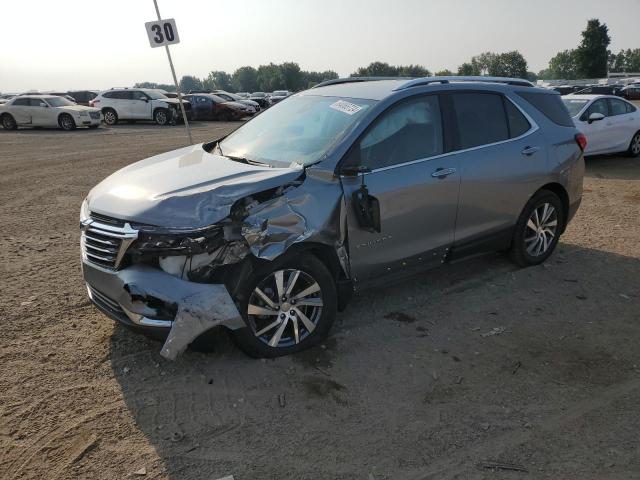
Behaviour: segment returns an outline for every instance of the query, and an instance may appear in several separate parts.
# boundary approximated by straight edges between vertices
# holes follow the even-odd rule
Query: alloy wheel
[[[60,120],[61,127],[65,130],[71,130],[74,128],[74,124],[73,120],[70,116],[66,115],[63,115]]]
[[[161,125],[165,125],[167,122],[167,115],[164,111],[160,110],[156,112],[155,119],[157,124]]]
[[[549,203],[543,203],[535,208],[527,222],[526,227],[526,231],[524,239],[527,253],[531,256],[536,257],[545,254],[551,246],[556,236],[558,224],[558,214],[554,206]]]
[[[106,124],[111,125],[115,124],[116,120],[116,116],[114,112],[110,111],[108,111],[104,113],[104,118]]]
[[[15,126],[15,122],[13,118],[8,115],[5,115],[2,120],[3,124],[3,127],[8,130],[13,129]]]
[[[633,155],[639,155],[640,153],[640,133],[637,133],[632,140],[631,151]]]
[[[290,346],[298,344],[310,335],[315,329],[322,315],[323,302],[321,288],[317,281],[308,274],[300,270],[287,269],[274,271],[257,284],[250,297],[247,308],[247,317],[251,328],[255,336],[262,342],[273,348]]]

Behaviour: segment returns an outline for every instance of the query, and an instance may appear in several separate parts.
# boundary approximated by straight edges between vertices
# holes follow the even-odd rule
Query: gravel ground
[[[185,145],[185,134],[180,127],[125,125],[93,131],[64,132],[55,130],[0,132],[0,246],[2,253],[0,303],[0,479],[83,478],[217,479],[231,474],[236,479],[520,479],[640,479],[640,221],[640,161],[617,156],[588,159],[583,205],[552,258],[542,266],[519,270],[498,254],[472,259],[358,295],[338,320],[326,344],[295,356],[266,361],[247,359],[224,334],[216,337],[213,354],[190,351],[173,364],[159,357],[160,344],[113,323],[89,304],[80,274],[78,216],[81,200],[92,186],[115,170],[136,160]],[[194,140],[212,139],[238,126],[233,123],[194,124]]]

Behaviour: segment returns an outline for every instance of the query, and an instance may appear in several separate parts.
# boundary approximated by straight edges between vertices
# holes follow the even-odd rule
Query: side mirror
[[[44,108],[48,108],[48,104],[47,104],[44,102],[40,102],[39,106]]]
[[[341,168],[340,173],[347,177],[356,177],[362,173],[367,173],[371,172],[371,168],[365,165],[352,165],[350,166],[346,166]]]
[[[605,116],[601,113],[595,112],[591,114],[590,114],[588,118],[588,123],[590,124],[596,121],[599,121],[605,118]]]

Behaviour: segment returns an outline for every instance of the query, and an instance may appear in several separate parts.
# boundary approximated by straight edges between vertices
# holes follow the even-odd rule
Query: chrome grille
[[[92,287],[91,285],[87,284],[87,288],[89,295],[90,299],[104,312],[120,319],[128,319],[124,311],[117,302],[113,300],[106,295]]]
[[[129,246],[137,237],[138,232],[127,223],[122,222],[123,225],[113,224],[118,221],[108,223],[103,219],[97,220],[93,217],[81,225],[82,230],[81,237],[81,247],[84,260],[100,267],[114,270],[118,268],[126,251]]]

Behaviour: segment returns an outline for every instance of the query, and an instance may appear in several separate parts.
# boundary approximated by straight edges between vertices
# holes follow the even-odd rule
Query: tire
[[[103,111],[103,117],[105,124],[109,125],[113,125],[117,124],[118,120],[118,116],[115,110],[111,108],[105,108]]]
[[[335,319],[337,310],[337,294],[335,282],[326,266],[316,257],[307,253],[302,253],[267,265],[267,267],[253,273],[239,290],[239,307],[246,327],[233,331],[232,336],[235,342],[247,355],[257,358],[272,358],[302,351],[322,341],[327,335]],[[276,285],[278,276],[281,275],[280,288]],[[287,294],[291,279],[294,283]],[[262,316],[257,312],[267,312]]]
[[[636,132],[631,141],[627,152],[628,156],[633,157],[638,157],[640,154],[640,131],[639,131],[637,132]]]
[[[523,267],[541,264],[552,254],[559,240],[560,235],[564,228],[565,216],[563,203],[555,193],[547,190],[541,190],[528,201],[521,214],[516,225],[510,252],[511,259],[517,264]]]
[[[154,111],[154,121],[159,125],[163,126],[168,124],[169,120],[169,114],[167,110],[163,108],[159,108]]]
[[[66,131],[70,131],[76,129],[76,124],[72,116],[68,114],[64,113],[59,116],[58,123],[61,128]]]
[[[5,130],[16,130],[17,128],[17,124],[14,118],[11,114],[6,113],[2,115],[1,119],[2,125]]]

